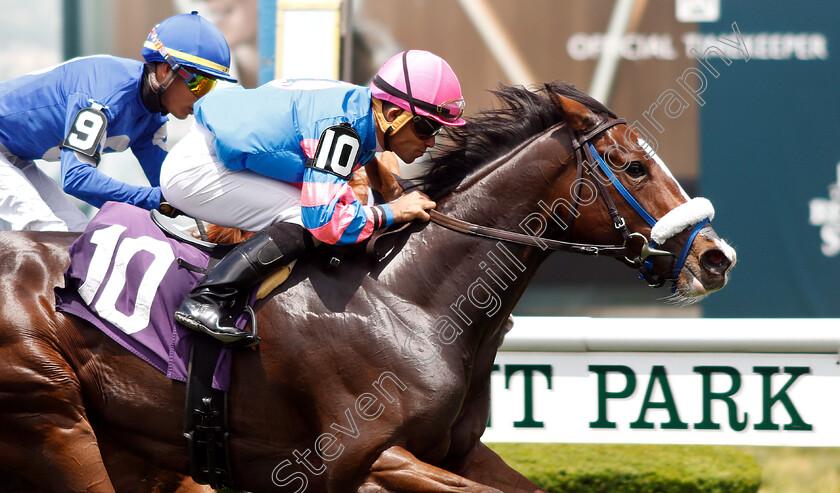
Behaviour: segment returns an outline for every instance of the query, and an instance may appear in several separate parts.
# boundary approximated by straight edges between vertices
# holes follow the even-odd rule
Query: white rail
[[[634,318],[542,317],[515,317],[513,330],[506,336],[500,351],[537,352],[725,352],[751,353],[840,353],[840,319],[772,319]]]

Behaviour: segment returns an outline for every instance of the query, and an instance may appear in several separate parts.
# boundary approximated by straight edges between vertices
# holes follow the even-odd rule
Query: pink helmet
[[[393,56],[380,68],[370,85],[373,96],[381,100],[390,102],[417,115],[427,116],[447,126],[463,126],[466,122],[461,117],[465,107],[459,81],[450,66],[441,58],[427,51],[415,50],[408,50]]]

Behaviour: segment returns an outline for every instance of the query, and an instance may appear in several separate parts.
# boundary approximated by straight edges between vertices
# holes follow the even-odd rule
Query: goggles
[[[411,91],[409,75],[407,67],[407,55],[408,51],[403,51],[403,67],[406,86],[406,92],[402,92],[385,81],[378,75],[374,76],[373,83],[385,92],[391,95],[404,100],[409,103],[412,112],[416,117],[415,107],[419,108],[431,114],[434,114],[444,122],[453,123],[457,121],[462,115],[465,109],[465,102],[463,98],[449,100],[437,105],[416,99],[411,95]]]
[[[157,33],[155,26],[150,33],[149,37],[154,47],[171,67],[173,71],[179,74],[184,80],[190,91],[198,97],[202,97],[212,90],[216,83],[216,79],[205,75],[189,72],[178,63],[168,52],[160,40]]]
[[[430,118],[417,115],[415,115],[412,120],[414,131],[417,136],[422,140],[427,140],[437,135],[443,127],[443,124]]]
[[[211,77],[200,74],[196,74],[188,72],[186,73],[192,76],[189,80],[179,72],[184,79],[190,91],[198,97],[202,97],[211,91],[215,87],[217,80]]]
[[[439,105],[435,106],[435,113],[442,119],[449,122],[454,122],[461,118],[465,110],[465,102],[463,98],[459,98],[457,99],[449,100]]]

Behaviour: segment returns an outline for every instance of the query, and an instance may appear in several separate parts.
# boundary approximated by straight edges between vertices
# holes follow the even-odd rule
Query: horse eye
[[[634,178],[638,178],[646,175],[647,171],[643,163],[636,161],[629,164],[625,171],[630,177]]]

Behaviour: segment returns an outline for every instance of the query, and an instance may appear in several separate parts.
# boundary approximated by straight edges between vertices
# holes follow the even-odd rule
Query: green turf
[[[738,493],[757,492],[760,484],[761,469],[750,454],[733,447],[645,445],[504,444],[489,445],[513,467],[551,493],[569,492],[688,493]]]

